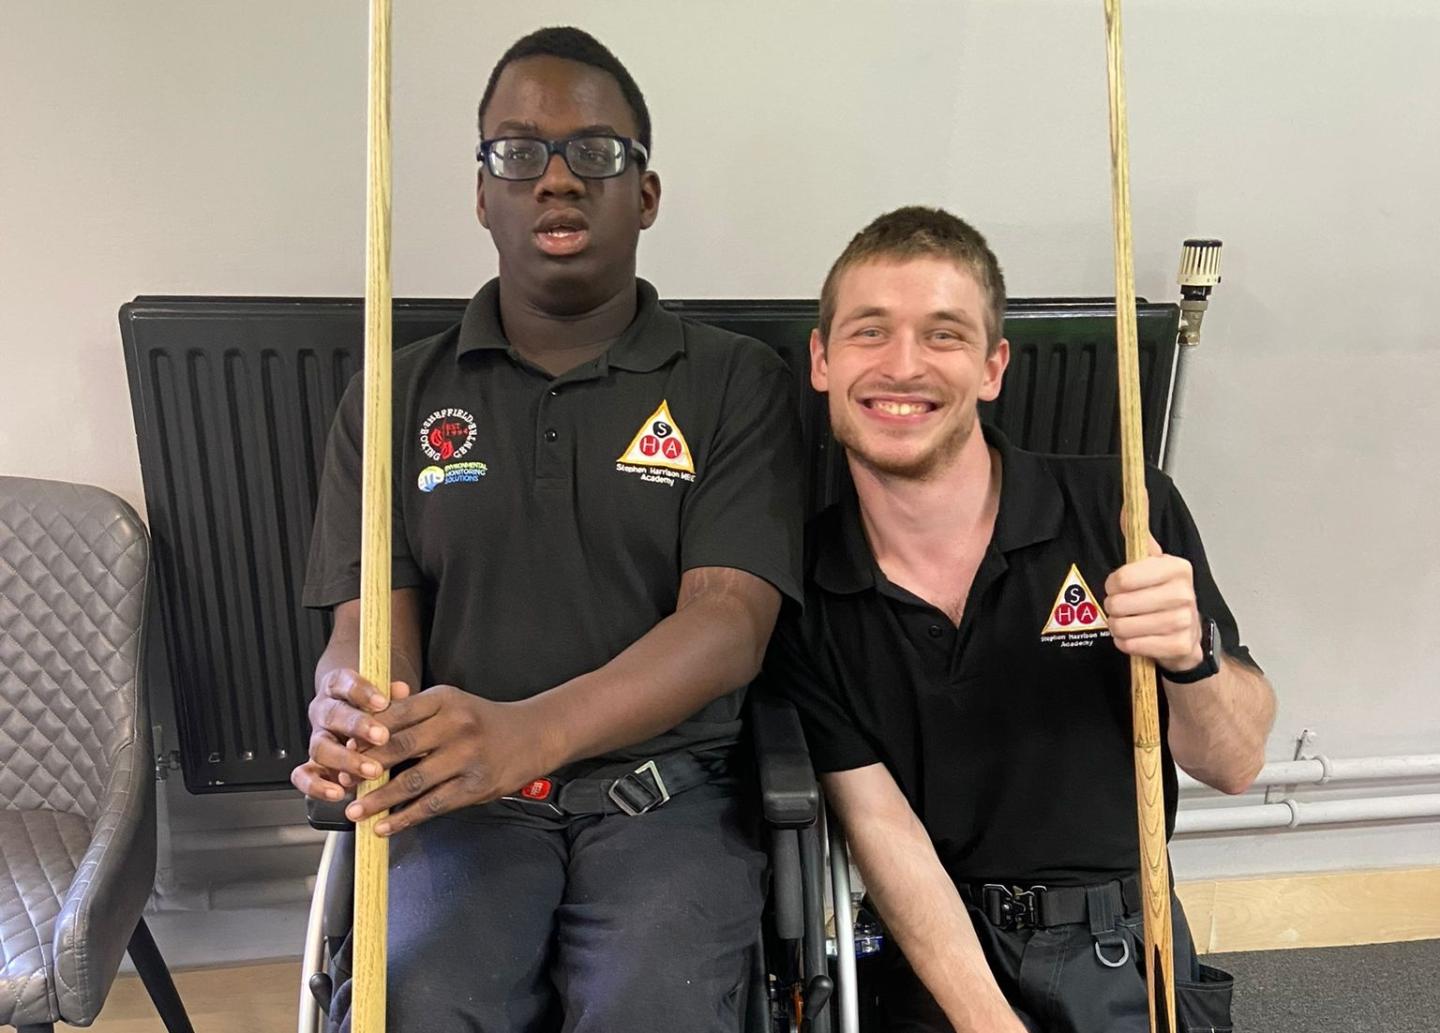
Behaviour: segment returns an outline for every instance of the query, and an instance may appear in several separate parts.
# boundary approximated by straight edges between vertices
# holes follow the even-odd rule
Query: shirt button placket
[[[557,386],[550,386],[541,398],[537,418],[536,481],[554,487],[569,480],[569,472],[566,467],[567,451],[562,441],[555,408],[561,392]]]

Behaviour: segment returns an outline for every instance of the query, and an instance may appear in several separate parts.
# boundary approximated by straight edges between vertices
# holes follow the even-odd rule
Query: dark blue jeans
[[[392,840],[389,894],[387,1028],[395,1033],[637,1033],[652,1030],[736,1033],[742,1026],[741,1004],[762,909],[765,859],[750,812],[732,786],[710,784],[687,791],[649,814],[550,819],[505,802],[469,810],[426,823]],[[338,993],[333,1013],[348,1033],[349,982]]]

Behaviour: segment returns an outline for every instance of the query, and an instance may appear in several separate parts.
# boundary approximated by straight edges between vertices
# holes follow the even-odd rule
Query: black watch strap
[[[1176,684],[1189,684],[1203,680],[1219,673],[1219,633],[1215,621],[1202,615],[1201,647],[1203,656],[1199,664],[1187,670],[1173,672],[1162,668],[1161,672],[1163,679]]]

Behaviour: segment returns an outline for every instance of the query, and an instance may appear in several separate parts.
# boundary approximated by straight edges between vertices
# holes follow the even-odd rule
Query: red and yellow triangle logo
[[[1076,565],[1072,563],[1049,614],[1048,620],[1041,634],[1046,635],[1097,631],[1107,629],[1108,624],[1104,613]]]
[[[662,400],[660,405],[643,424],[626,450],[619,458],[618,462],[636,465],[668,469],[693,474],[694,470],[692,455],[684,436],[668,408],[668,401]]]

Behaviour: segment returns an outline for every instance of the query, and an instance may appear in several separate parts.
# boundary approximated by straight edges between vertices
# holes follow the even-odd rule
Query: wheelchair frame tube
[[[772,860],[772,895],[776,935],[780,940],[790,941],[803,940],[805,933],[805,910],[803,900],[803,879],[799,847],[799,833],[794,829],[771,829]]]
[[[805,931],[802,953],[802,972],[807,989],[811,979],[821,974],[828,975],[824,921],[824,858],[819,822],[799,830],[799,834],[805,908]],[[830,1000],[815,1016],[807,1016],[807,1033],[831,1033],[832,995]]]
[[[850,865],[844,834],[837,821],[833,821],[827,812],[825,821],[829,850],[829,859],[835,919],[837,970],[837,984],[835,996],[839,999],[839,1033],[859,1033],[857,971],[854,940],[854,927],[851,905]]]
[[[324,934],[323,925],[327,885],[332,861],[339,833],[333,831],[326,834],[322,855],[320,860],[307,921],[305,944],[301,967],[297,1024],[297,1033],[318,1033],[321,1025],[319,1006],[309,987],[310,976],[321,970],[324,958]]]

